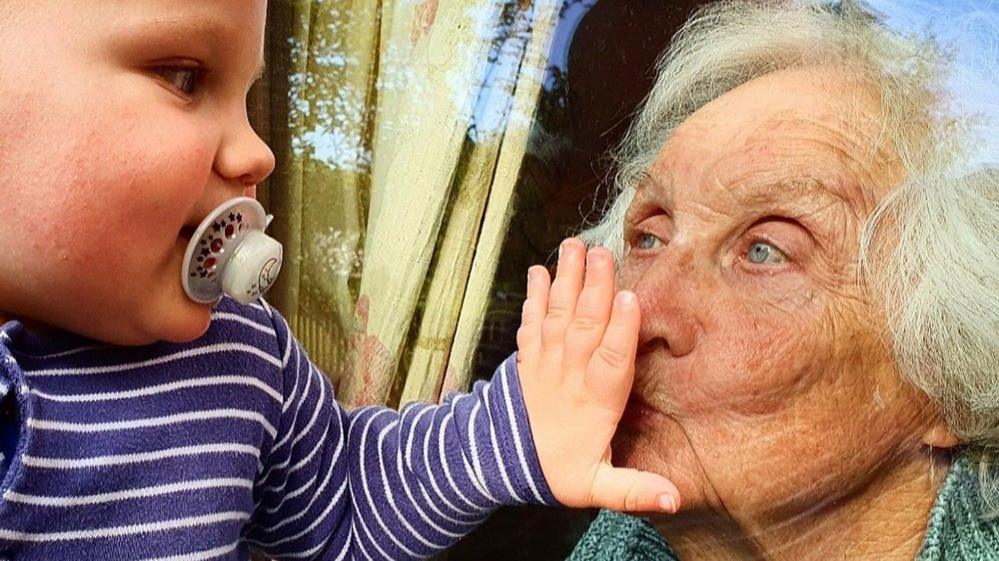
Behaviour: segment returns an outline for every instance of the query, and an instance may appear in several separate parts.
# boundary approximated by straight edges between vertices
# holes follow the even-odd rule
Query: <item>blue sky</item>
[[[982,126],[983,140],[975,163],[982,164],[999,165],[999,0],[867,0],[866,4],[881,12],[888,27],[906,33],[930,33],[941,43],[955,50],[955,64],[948,83],[958,109],[985,116]]]

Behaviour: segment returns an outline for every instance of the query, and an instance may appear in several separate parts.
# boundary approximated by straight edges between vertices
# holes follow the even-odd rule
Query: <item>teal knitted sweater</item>
[[[982,520],[979,516],[981,509],[978,480],[968,458],[962,455],[952,465],[931,511],[924,541],[915,561],[999,561],[999,520]],[[679,561],[677,556],[650,523],[646,520],[604,510],[596,519],[576,547],[568,561]]]

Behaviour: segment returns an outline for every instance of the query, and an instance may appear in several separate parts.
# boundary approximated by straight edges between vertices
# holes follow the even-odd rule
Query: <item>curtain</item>
[[[261,201],[275,217],[271,233],[285,245],[285,269],[267,297],[286,317],[314,361],[337,384],[339,400],[348,406],[378,403],[397,405],[413,400],[434,401],[450,390],[466,388],[515,194],[548,55],[551,36],[561,0],[364,1],[274,1],[269,5],[266,78],[251,92],[250,111],[257,130],[272,146],[279,161],[274,175],[258,190]]]

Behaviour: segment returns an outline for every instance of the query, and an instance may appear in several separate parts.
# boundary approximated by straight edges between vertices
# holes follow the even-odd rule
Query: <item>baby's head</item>
[[[119,344],[140,344],[158,340],[185,341],[199,337],[208,326],[210,306],[190,301],[180,284],[180,271],[190,232],[217,205],[236,196],[254,194],[255,186],[273,170],[274,156],[247,121],[246,94],[261,70],[266,2],[257,0],[7,0],[0,16],[0,229],[0,322],[18,319],[68,330],[94,339]]]

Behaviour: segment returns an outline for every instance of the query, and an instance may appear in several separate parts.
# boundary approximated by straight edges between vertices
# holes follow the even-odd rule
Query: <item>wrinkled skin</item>
[[[809,68],[778,72],[751,81],[704,106],[684,122],[662,148],[629,209],[625,224],[626,256],[621,265],[621,287],[636,291],[643,314],[634,393],[614,443],[615,461],[665,474],[678,485],[683,502],[679,516],[659,519],[659,528],[685,561],[708,559],[845,559],[912,560],[919,546],[929,510],[947,466],[947,453],[933,455],[929,445],[944,447],[955,444],[924,397],[902,381],[883,338],[883,319],[857,282],[857,251],[863,223],[877,202],[901,180],[901,168],[890,147],[876,144],[881,124],[875,91],[839,68]]]
[[[219,204],[232,197],[255,194],[255,186],[272,171],[275,157],[247,123],[246,96],[262,61],[266,1],[192,2],[188,0],[147,0],[123,2],[108,0],[15,0],[5,3],[0,18],[0,65],[4,70],[0,86],[0,256],[0,321],[12,318],[60,328],[114,344],[141,344],[159,340],[191,341],[208,329],[211,306],[193,303],[184,293],[178,275],[188,240],[184,233]],[[189,83],[193,67],[203,70],[203,76]]]

